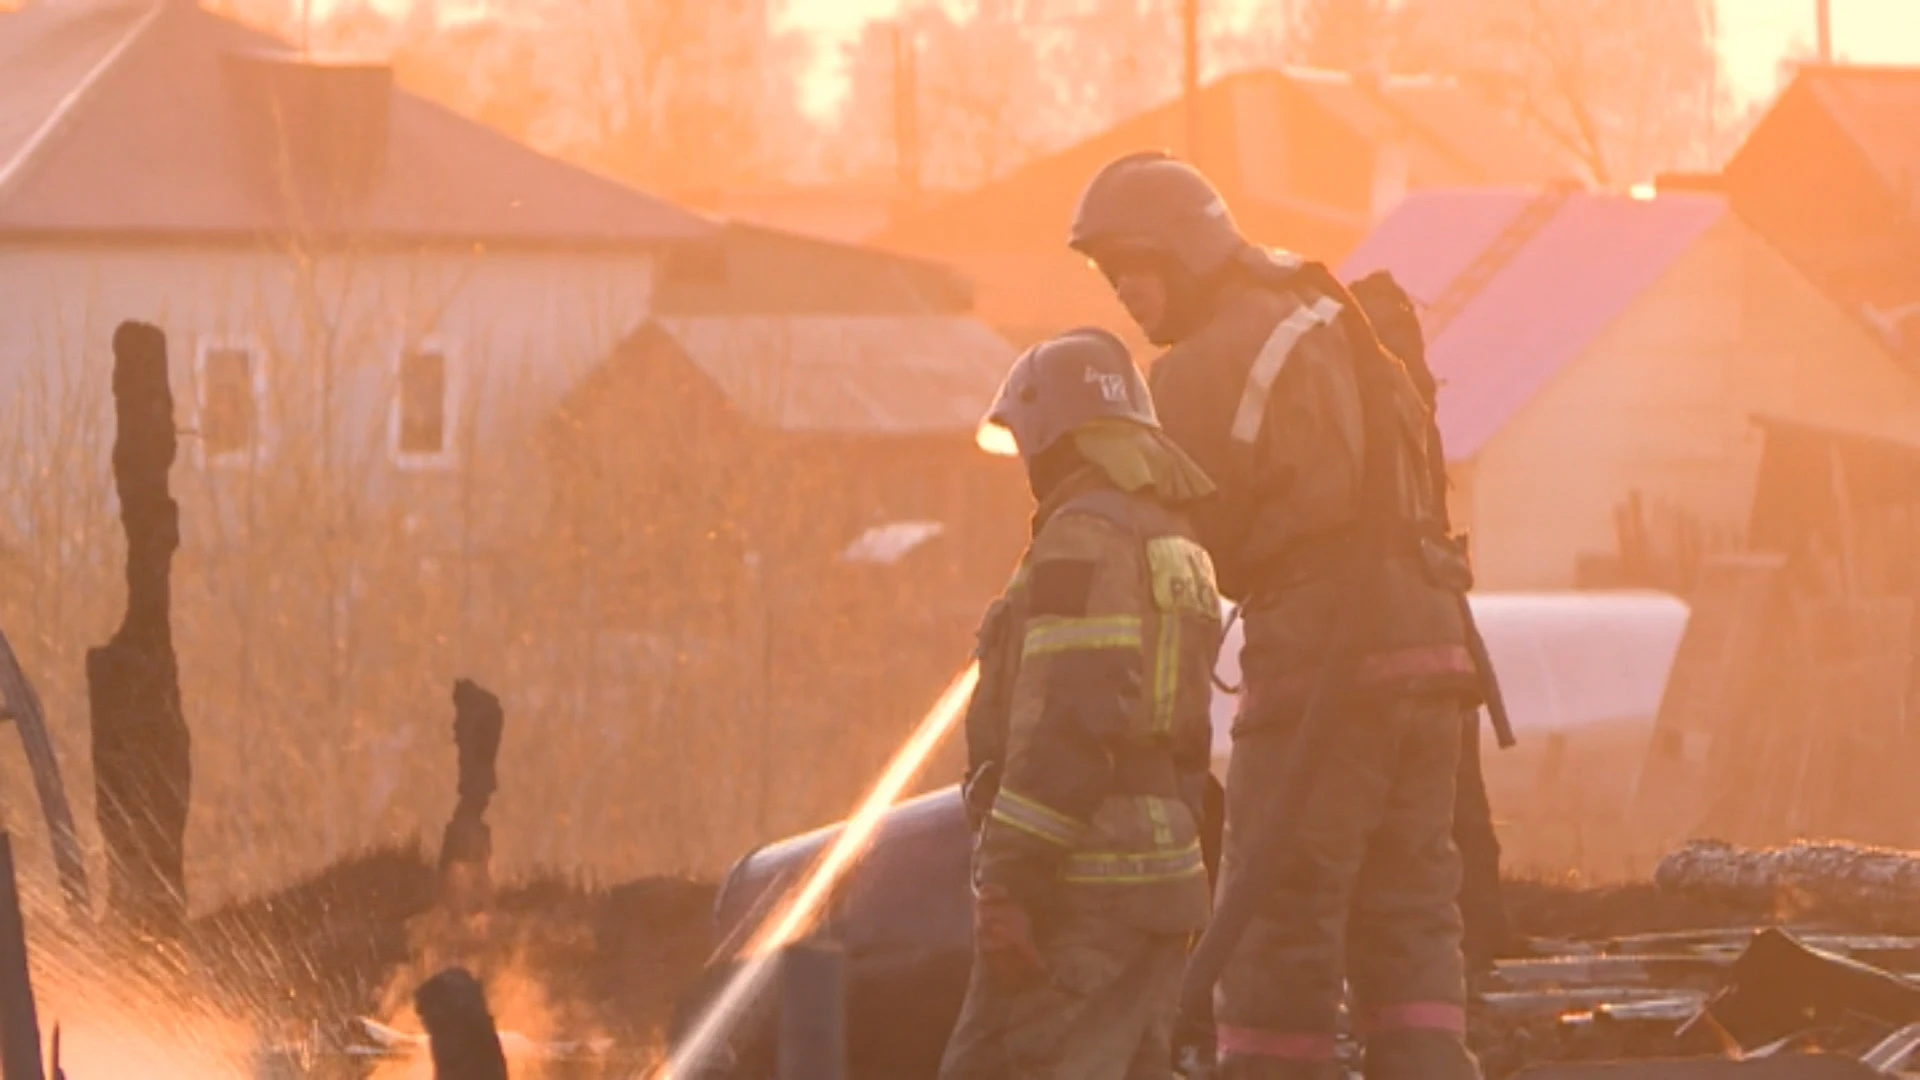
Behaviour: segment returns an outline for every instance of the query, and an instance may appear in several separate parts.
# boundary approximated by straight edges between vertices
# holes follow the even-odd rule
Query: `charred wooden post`
[[[414,993],[415,1008],[429,1037],[435,1080],[508,1080],[504,1052],[480,982],[464,968],[445,969],[421,985]]]
[[[41,1080],[44,1076],[36,1009],[31,983],[24,923],[20,906],[9,835],[0,831],[0,1080]]]
[[[86,661],[98,819],[110,863],[109,916],[136,933],[162,940],[178,940],[185,921],[184,841],[191,783],[190,736],[183,716],[170,623],[170,567],[179,542],[179,510],[169,491],[168,474],[177,449],[164,334],[151,325],[127,321],[115,332],[113,384],[117,424],[112,464],[127,542],[127,604],[123,622],[107,644],[89,651]]]
[[[846,1014],[847,981],[845,955],[839,947],[830,943],[810,941],[787,946],[780,955],[777,1060],[777,1080],[844,1080],[847,1071]]]
[[[459,913],[483,905],[490,892],[491,834],[484,815],[492,795],[497,789],[497,756],[504,725],[504,712],[499,698],[470,680],[461,679],[454,685],[453,698],[455,708],[454,735],[458,757],[458,802],[443,835],[439,863],[446,904]]]

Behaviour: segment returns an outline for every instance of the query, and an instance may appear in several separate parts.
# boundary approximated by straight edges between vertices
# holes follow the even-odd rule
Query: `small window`
[[[390,430],[390,447],[395,462],[403,468],[444,468],[452,463],[458,375],[455,358],[437,337],[399,351],[394,370],[395,385]]]
[[[257,359],[254,351],[244,346],[222,344],[205,346],[201,355],[199,418],[198,428],[202,455],[206,459],[229,458],[247,455],[254,447],[258,433],[259,416]]]
[[[447,367],[445,354],[439,350],[416,349],[405,352],[400,360],[399,389],[398,452],[404,455],[440,455],[447,450]]]

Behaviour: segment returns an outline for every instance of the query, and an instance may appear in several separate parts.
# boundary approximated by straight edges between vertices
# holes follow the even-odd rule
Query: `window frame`
[[[444,334],[429,334],[398,345],[391,350],[390,361],[391,391],[386,439],[389,459],[401,471],[446,471],[458,463],[459,416],[463,399],[462,356]],[[402,447],[402,416],[405,398],[404,366],[408,355],[439,354],[443,367],[442,392],[442,449],[430,452],[410,451]]]
[[[268,354],[261,337],[248,333],[201,334],[196,341],[194,357],[194,453],[196,465],[201,468],[250,468],[264,462],[268,455],[267,420]],[[241,352],[247,356],[252,406],[253,428],[250,445],[238,450],[213,451],[209,449],[205,427],[209,402],[208,359],[213,352]]]

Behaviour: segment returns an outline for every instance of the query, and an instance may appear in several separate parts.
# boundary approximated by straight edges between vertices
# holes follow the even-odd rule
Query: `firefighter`
[[[1511,940],[1500,872],[1500,849],[1487,792],[1481,757],[1481,720],[1476,710],[1463,714],[1461,762],[1456,778],[1453,837],[1461,858],[1462,880],[1458,901],[1463,923],[1463,949],[1470,982],[1493,971],[1496,957],[1507,955],[1516,943]],[[1381,343],[1403,361],[1428,410],[1436,410],[1438,385],[1426,360],[1424,335],[1413,300],[1388,272],[1381,269],[1353,282],[1349,289],[1369,319]],[[1444,456],[1437,422],[1429,433],[1436,486],[1446,486]],[[1497,696],[1497,687],[1491,683],[1491,664],[1482,674],[1484,691]],[[1444,497],[1437,502],[1443,528],[1452,531]],[[1496,710],[1493,720],[1497,731],[1506,718]],[[1500,741],[1503,746],[1512,744],[1509,730]]]
[[[1036,502],[1030,545],[1004,595],[990,607],[979,634],[981,678],[965,717],[969,762],[965,799],[974,829],[975,959],[962,1012],[939,1073],[946,1080],[1106,1080],[1169,1076],[1173,1017],[1188,945],[1209,914],[1209,891],[1199,836],[1210,749],[1210,676],[1221,633],[1220,602],[1210,561],[1189,530],[1183,508],[1212,490],[1211,480],[1160,431],[1146,387],[1122,342],[1104,330],[1082,329],[1042,342],[1017,359],[980,430],[982,447],[1022,458]]]
[[[1348,993],[1370,1080],[1476,1080],[1480,1068],[1466,1046],[1458,855],[1451,839],[1463,709],[1478,704],[1478,671],[1466,643],[1464,556],[1445,534],[1427,446],[1429,415],[1403,366],[1379,345],[1355,301],[1323,266],[1249,244],[1213,185],[1195,168],[1160,152],[1116,159],[1091,179],[1074,214],[1070,245],[1095,263],[1148,339],[1169,349],[1152,368],[1152,392],[1165,429],[1220,488],[1193,513],[1197,531],[1244,622],[1244,696],[1234,727],[1220,901],[1187,979],[1188,993],[1217,984],[1214,1041],[1222,1077],[1286,1080],[1343,1076],[1336,1054],[1339,1009]]]

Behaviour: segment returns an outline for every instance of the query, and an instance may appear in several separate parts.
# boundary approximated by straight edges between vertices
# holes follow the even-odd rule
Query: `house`
[[[687,747],[681,766],[695,776],[733,773],[763,779],[744,819],[737,793],[702,783],[680,795],[681,805],[737,846],[834,818],[860,793],[967,655],[982,608],[1009,575],[1024,545],[1031,500],[1019,464],[982,453],[973,437],[1015,354],[1011,346],[973,316],[967,284],[950,270],[917,260],[730,222],[715,243],[689,248],[663,271],[652,315],[571,390],[551,418],[544,443],[554,491],[548,547],[585,553],[549,585],[559,594],[592,597],[590,619],[633,642],[670,642],[678,661],[641,680],[674,688],[675,701],[644,712],[733,737]],[[640,665],[623,664],[605,677],[633,679]]]
[[[1423,306],[1431,365],[1442,384],[1437,411],[1449,459],[1456,524],[1470,533],[1480,587],[1501,590],[1677,582],[1651,581],[1620,562],[1690,560],[1738,544],[1745,531],[1763,441],[1751,418],[1758,413],[1863,434],[1897,435],[1920,427],[1920,377],[1901,364],[1869,327],[1827,296],[1714,194],[1672,194],[1643,199],[1560,190],[1428,192],[1412,196],[1384,220],[1340,268],[1346,278],[1387,268]]]
[[[980,315],[1020,345],[1076,324],[1095,323],[1133,334],[1105,285],[1064,243],[1072,213],[1082,187],[1104,163],[1134,150],[1166,147],[1198,161],[1222,189],[1242,227],[1255,239],[1331,260],[1344,256],[1406,191],[1445,186],[1534,185],[1574,175],[1571,166],[1554,158],[1463,87],[1432,78],[1368,76],[1290,69],[1247,72],[1219,79],[1201,91],[1199,153],[1186,150],[1184,103],[1177,100],[1136,116],[1083,142],[1030,162],[979,189],[932,203],[917,213],[903,215],[871,238],[876,245],[947,261],[968,272],[978,283]]]
[[[1721,183],[1734,208],[1758,231],[1844,304],[1871,322],[1910,360],[1920,365],[1920,68],[1810,65],[1803,67],[1724,168]]]
[[[234,478],[326,445],[353,458],[372,486],[390,483],[412,495],[455,467],[471,447],[473,430],[559,394],[646,316],[661,252],[712,232],[704,218],[541,154],[395,86],[387,65],[305,57],[282,42],[181,0],[107,0],[87,4],[31,3],[0,21],[0,334],[0,394],[26,412],[69,407],[49,394],[86,394],[88,407],[107,415],[101,373],[111,331],[124,318],[154,321],[168,333],[189,465],[210,476]]]

